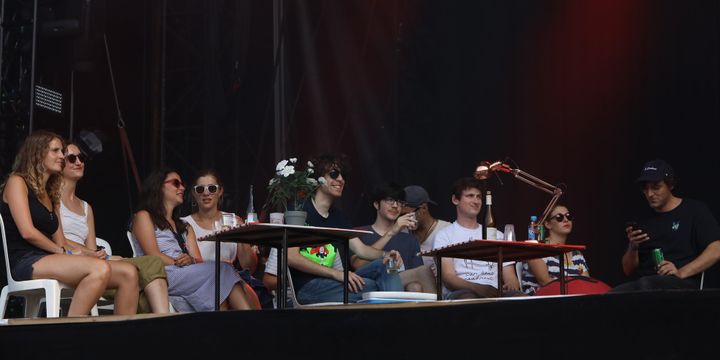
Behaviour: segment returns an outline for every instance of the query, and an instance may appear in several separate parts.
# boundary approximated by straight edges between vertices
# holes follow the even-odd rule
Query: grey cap
[[[418,207],[425,203],[436,205],[438,204],[430,199],[428,194],[426,190],[422,187],[417,185],[411,185],[404,188],[405,194],[405,199],[407,206],[414,207]]]

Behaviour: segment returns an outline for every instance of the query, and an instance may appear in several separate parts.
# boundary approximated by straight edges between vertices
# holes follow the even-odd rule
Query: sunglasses
[[[177,188],[184,187],[185,185],[183,181],[179,179],[175,178],[177,179],[173,179],[167,180],[163,183],[172,183],[173,186]]]
[[[336,180],[342,173],[337,169],[333,169],[327,174],[334,180]]]
[[[549,218],[556,220],[557,222],[561,222],[565,219],[567,218],[568,221],[573,221],[573,216],[569,213],[563,214],[559,213]]]
[[[77,159],[78,160],[83,163],[86,163],[86,157],[85,155],[81,153],[79,154],[74,154],[70,153],[65,156],[65,158],[71,163],[76,163]]]
[[[204,193],[206,188],[209,193],[212,194],[216,193],[219,189],[219,185],[214,184],[211,184],[207,185],[197,185],[193,187],[195,192],[198,194],[200,194]]]

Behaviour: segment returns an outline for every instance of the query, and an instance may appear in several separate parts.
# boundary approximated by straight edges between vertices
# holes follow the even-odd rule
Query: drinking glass
[[[390,274],[398,273],[399,269],[397,262],[394,257],[390,256],[387,265],[387,273]]]
[[[228,230],[235,227],[236,219],[234,214],[230,213],[223,213],[222,216],[222,229],[224,230]]]
[[[504,239],[507,240],[512,241],[516,241],[516,235],[513,224],[506,224],[504,228]]]
[[[214,230],[216,233],[222,231],[223,229],[223,221],[221,220],[216,220],[213,222],[213,226]]]

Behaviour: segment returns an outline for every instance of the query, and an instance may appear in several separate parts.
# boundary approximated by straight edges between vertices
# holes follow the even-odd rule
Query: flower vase
[[[298,225],[303,226],[306,224],[307,212],[303,211],[289,210],[284,214],[285,223],[289,225]]]

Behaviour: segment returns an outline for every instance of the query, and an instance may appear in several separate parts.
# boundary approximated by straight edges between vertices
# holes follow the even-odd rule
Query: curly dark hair
[[[155,226],[162,230],[171,229],[169,222],[165,218],[165,210],[163,202],[163,194],[162,187],[164,186],[165,180],[170,173],[179,173],[175,170],[168,167],[163,167],[152,172],[142,183],[139,195],[139,202],[136,211],[144,210],[148,212]],[[185,222],[180,219],[178,208],[172,211],[172,218],[176,225],[177,231],[180,235],[187,231]]]
[[[347,180],[351,172],[351,168],[349,164],[347,156],[343,154],[326,153],[318,155],[311,159],[316,172],[315,174],[318,178],[323,176],[335,168],[342,173],[343,179]]]

